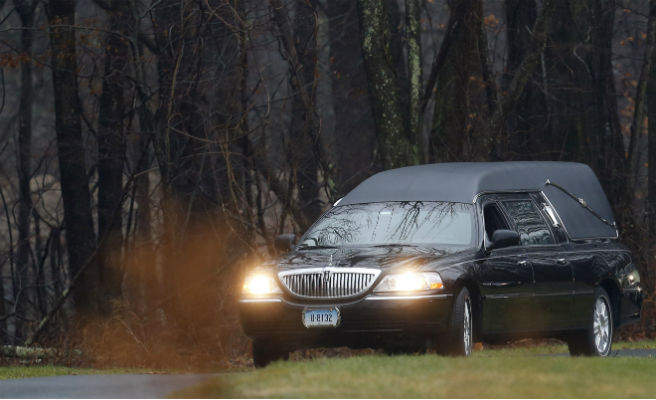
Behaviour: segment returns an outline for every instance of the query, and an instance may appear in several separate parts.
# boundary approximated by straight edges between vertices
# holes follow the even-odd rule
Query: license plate
[[[339,309],[335,308],[329,308],[327,309],[307,309],[303,311],[302,318],[303,323],[306,328],[327,327],[337,327],[341,321]]]

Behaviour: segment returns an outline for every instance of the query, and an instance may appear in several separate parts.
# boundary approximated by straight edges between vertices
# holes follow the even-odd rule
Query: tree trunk
[[[508,146],[500,146],[497,152],[500,158],[517,159],[534,159],[539,148],[543,148],[546,122],[546,98],[540,86],[541,74],[536,70],[529,77],[520,99],[507,118],[506,123]],[[535,0],[506,0],[505,5],[508,41],[508,55],[506,67],[507,72],[504,76],[503,82],[504,90],[508,89],[515,74],[519,73],[518,69],[522,62],[535,48],[534,40],[530,35],[537,19],[537,6]]]
[[[488,83],[485,79],[487,66],[482,60],[487,60],[487,43],[480,43],[485,36],[482,31],[482,0],[454,0],[449,3],[450,14],[447,32],[449,36],[445,37],[442,47],[447,47],[445,51],[440,50],[442,63],[436,76],[436,90],[433,120],[430,136],[429,158],[433,161],[450,161],[477,160],[486,158],[487,143],[483,139],[488,136],[486,118],[491,113],[488,95],[485,87]]]
[[[649,77],[647,87],[648,137],[648,212],[649,232],[653,240],[656,235],[656,53],[652,53],[652,59],[650,66]],[[650,11],[649,16],[650,22],[651,27],[656,19],[656,0],[650,0]]]
[[[408,134],[409,130],[408,112],[404,105],[403,87],[398,80],[394,61],[392,45],[393,41],[389,15],[384,2],[377,0],[358,0],[358,6],[362,35],[362,48],[367,73],[367,77],[378,144],[378,157],[384,169],[419,163],[419,153],[417,144],[410,141]]]
[[[246,209],[247,226],[246,229],[246,241],[251,245],[256,242],[257,224],[255,213],[255,204],[254,187],[257,179],[253,160],[254,154],[254,149],[249,138],[249,124],[248,111],[249,107],[248,88],[249,56],[248,50],[249,42],[249,35],[247,30],[243,29],[236,33],[239,43],[239,56],[238,77],[236,80],[239,86],[239,102],[234,102],[237,109],[236,114],[240,116],[240,120],[236,129],[240,138],[240,148],[243,158],[239,166],[241,178],[241,190],[244,194],[244,201]],[[246,10],[244,2],[238,2],[236,7],[239,17],[243,19],[246,15]],[[267,241],[266,230],[260,233]]]
[[[61,187],[63,200],[67,247],[69,259],[70,273],[73,277],[94,253],[96,242],[91,210],[91,205],[80,120],[81,106],[78,93],[76,48],[75,27],[75,0],[50,0],[49,5],[49,14],[51,55],[55,110],[55,122]],[[93,313],[98,309],[96,300],[98,291],[97,268],[93,267],[87,270],[74,294],[76,309],[81,312]]]
[[[30,262],[31,247],[30,242],[30,218],[32,211],[32,204],[30,182],[32,176],[31,165],[32,117],[32,107],[33,99],[31,53],[33,36],[34,14],[36,2],[28,1],[15,1],[17,11],[21,21],[21,49],[25,56],[21,58],[21,85],[19,111],[18,153],[17,153],[19,186],[18,221],[18,237],[16,263],[20,283],[18,293],[14,293],[16,305],[16,312],[22,317],[28,317],[29,311],[28,305],[32,303],[35,297],[34,292],[35,264]],[[16,336],[20,338],[24,335],[22,318],[16,318]]]
[[[375,134],[370,99],[367,86],[367,75],[365,69],[361,45],[362,37],[358,20],[357,4],[351,0],[332,0],[326,3],[326,12],[329,20],[330,72],[332,87],[333,107],[335,115],[334,137],[339,149],[336,155],[336,190],[339,194],[344,195],[370,174],[374,154]]]
[[[409,116],[410,137],[411,143],[420,143],[421,139],[421,124],[422,120],[421,105],[421,99],[423,86],[422,75],[422,58],[421,35],[421,6],[419,0],[405,0],[408,62],[409,92],[408,100],[409,106],[408,112]]]
[[[50,243],[49,258],[50,278],[53,290],[56,295],[62,293],[64,285],[61,271],[63,263],[62,258],[61,231],[57,228],[53,228],[52,239]]]
[[[303,95],[299,92],[292,100],[292,110],[290,132],[290,152],[296,176],[300,206],[303,216],[303,221],[300,227],[304,232],[322,212],[322,204],[319,198],[320,187],[318,180],[319,160],[321,156],[319,137],[319,127],[316,107],[317,65],[317,17],[316,12],[306,0],[297,0],[293,26],[294,30],[294,45],[298,59],[298,63],[289,67],[295,69],[290,75],[292,81],[292,86],[296,92],[302,85],[307,93],[307,100],[303,100]]]
[[[550,88],[550,103],[549,128],[550,148],[555,152],[554,159],[578,160],[590,163],[590,158],[598,149],[591,151],[588,144],[595,122],[596,114],[597,110],[594,91],[594,81],[599,75],[599,67],[591,60],[595,55],[591,46],[591,36],[587,34],[595,28],[591,14],[590,0],[576,4],[568,0],[557,0],[550,30],[550,45],[545,52],[546,67],[549,73],[546,83]],[[575,31],[573,26],[580,26]]]
[[[136,45],[131,47],[135,76],[135,86],[136,96],[139,102],[137,106],[137,115],[139,123],[139,137],[137,146],[136,175],[134,179],[135,202],[137,206],[135,221],[136,225],[136,234],[133,240],[133,249],[139,246],[145,246],[145,254],[155,254],[154,247],[152,243],[151,220],[151,206],[149,170],[152,164],[151,141],[154,135],[154,116],[149,107],[150,96],[146,86],[146,63],[144,59],[144,43],[140,38],[141,34],[138,19],[140,12],[137,0],[130,1],[131,21],[132,28],[130,33],[132,40]],[[138,296],[137,301],[142,309],[155,302],[160,298],[158,291],[160,285],[157,272],[157,263],[153,260],[150,262],[127,265],[131,270],[126,272],[135,278],[128,280],[129,285]]]
[[[289,144],[287,151],[295,174],[302,219],[299,223],[301,230],[307,229],[320,213],[322,207],[319,197],[318,173],[321,155],[319,136],[320,125],[318,119],[316,108],[317,44],[317,15],[312,5],[303,0],[295,0],[295,16],[292,25],[289,20],[289,14],[280,0],[271,0],[274,19],[279,31],[279,38],[283,46],[283,55],[289,66],[289,78],[290,86],[293,91]]]
[[[595,134],[592,142],[595,147],[599,149],[599,153],[592,165],[597,172],[602,185],[610,197],[612,204],[616,204],[616,216],[620,223],[625,219],[624,215],[630,210],[629,206],[617,206],[630,190],[625,173],[628,165],[625,160],[624,141],[619,120],[617,98],[612,60],[612,45],[616,4],[615,0],[598,0],[595,5],[595,20],[599,21],[593,36],[593,48],[599,52],[598,64],[600,68],[598,82],[595,86],[597,114],[605,117]]]
[[[105,38],[105,68],[99,107],[98,126],[98,231],[100,246],[99,252],[99,268],[101,283],[107,292],[102,304],[105,312],[109,311],[109,300],[119,296],[121,291],[121,248],[123,239],[122,230],[123,171],[126,149],[123,116],[125,112],[124,88],[129,86],[126,77],[129,55],[129,47],[123,36],[129,34],[130,11],[124,3],[116,2],[115,8],[109,11],[109,32]]]
[[[34,225],[34,229],[36,240],[35,249],[34,253],[37,259],[34,260],[36,266],[32,269],[35,270],[35,286],[36,303],[39,312],[38,316],[39,318],[46,314],[48,310],[48,305],[47,301],[48,293],[48,289],[45,277],[45,262],[49,249],[49,245],[52,235],[52,229],[48,235],[45,246],[43,246],[41,235],[41,222],[40,217],[35,210],[32,214]]]
[[[646,47],[635,97],[635,109],[631,126],[630,140],[627,151],[627,160],[630,167],[634,165],[635,152],[639,137],[642,133],[645,105],[645,100],[649,76],[651,72],[651,65],[654,60],[656,52],[656,19],[651,12],[655,12],[656,4],[654,0],[650,0],[650,14],[648,20]]]

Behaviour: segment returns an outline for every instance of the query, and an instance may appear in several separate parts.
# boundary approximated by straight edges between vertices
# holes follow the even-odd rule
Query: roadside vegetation
[[[489,397],[500,398],[627,397],[652,397],[656,391],[656,382],[653,378],[654,358],[610,357],[606,359],[561,357],[552,356],[556,354],[566,354],[566,346],[560,345],[494,348],[476,351],[470,359],[442,357],[433,354],[419,355],[386,356],[379,354],[358,356],[347,358],[324,358],[308,359],[295,362],[276,362],[264,369],[236,372],[222,375],[205,384],[177,393],[174,397],[303,398],[468,398]],[[616,343],[613,349],[634,348],[656,348],[656,341],[649,341]]]

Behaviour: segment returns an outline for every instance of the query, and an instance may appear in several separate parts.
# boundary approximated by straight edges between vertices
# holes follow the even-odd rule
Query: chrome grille
[[[299,297],[316,299],[343,298],[353,297],[362,294],[371,288],[380,273],[379,269],[326,267],[327,268],[315,268],[285,271],[279,273],[279,278],[282,284],[294,295]]]

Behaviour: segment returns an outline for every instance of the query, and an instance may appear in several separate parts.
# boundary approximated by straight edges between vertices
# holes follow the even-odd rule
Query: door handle
[[[556,260],[556,261],[558,265],[567,265],[567,260],[563,258],[560,258]]]

